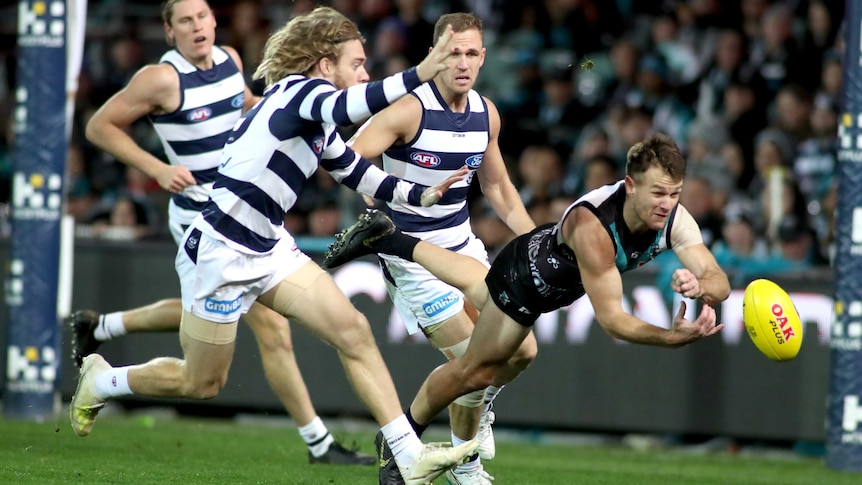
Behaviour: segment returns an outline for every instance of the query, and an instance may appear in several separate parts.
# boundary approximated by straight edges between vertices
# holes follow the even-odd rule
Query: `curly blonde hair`
[[[253,79],[263,79],[268,87],[290,74],[308,75],[320,59],[327,58],[337,62],[343,43],[352,40],[359,40],[365,42],[355,23],[337,11],[329,7],[319,7],[307,14],[295,17],[268,39],[265,46],[263,59],[253,75]]]

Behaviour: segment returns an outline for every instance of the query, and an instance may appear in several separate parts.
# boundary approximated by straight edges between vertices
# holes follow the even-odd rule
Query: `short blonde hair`
[[[365,41],[355,23],[334,9],[327,7],[319,7],[307,14],[298,16],[292,19],[283,27],[268,39],[265,46],[263,59],[254,74],[254,79],[263,79],[268,87],[290,74],[308,75],[320,59],[327,58],[337,62],[343,43],[352,40]]]

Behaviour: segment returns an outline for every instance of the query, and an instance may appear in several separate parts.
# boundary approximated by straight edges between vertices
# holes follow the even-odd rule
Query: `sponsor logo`
[[[838,161],[862,162],[862,130],[862,114],[843,113],[838,128]]]
[[[853,301],[845,302],[837,299],[834,304],[834,316],[829,333],[831,335],[829,343],[832,349],[848,351],[858,351],[862,350],[862,301]]]
[[[851,208],[851,217],[850,240],[849,254],[853,256],[862,256],[862,206],[857,206]]]
[[[465,164],[469,167],[475,169],[479,168],[483,160],[484,154],[475,154],[465,159]]]
[[[440,158],[436,154],[424,152],[414,152],[411,156],[411,160],[416,164],[422,167],[430,168],[438,166],[441,162]]]
[[[15,220],[33,220],[54,221],[60,219],[62,200],[62,175],[54,173],[47,174],[39,173],[26,174],[21,172],[14,172],[13,177],[13,193],[12,204],[13,208],[12,215]]]
[[[460,300],[460,296],[452,292],[450,292],[445,295],[430,302],[423,305],[423,310],[428,317],[433,316],[440,313]]]
[[[20,347],[15,345],[10,345],[7,350],[7,388],[13,392],[32,393],[53,393],[57,372],[57,357],[55,349],[49,346],[39,348],[35,346]]]
[[[6,304],[10,307],[19,306],[23,304],[24,282],[24,261],[21,259],[12,259],[9,263],[6,284],[5,294]]]
[[[218,300],[211,298],[206,298],[204,305],[206,311],[212,313],[224,315],[228,315],[236,312],[240,310],[242,302],[242,298],[241,296],[232,301]]]
[[[774,335],[777,339],[777,344],[783,344],[796,337],[794,329],[788,325],[788,320],[784,313],[783,307],[780,304],[776,303],[771,306],[771,312],[776,318],[770,321]]]
[[[844,404],[842,424],[843,430],[847,432],[853,432],[857,430],[862,420],[862,406],[860,406],[860,402],[859,396],[853,395],[846,395],[844,398]]]
[[[65,18],[66,10],[64,1],[60,0],[48,2],[41,0],[20,0],[18,14],[18,46],[30,46],[58,48],[65,46]]]
[[[15,92],[17,106],[16,107],[14,115],[14,124],[13,128],[15,134],[20,136],[24,134],[26,131],[28,115],[27,103],[28,97],[28,89],[24,86],[19,86]]]
[[[245,102],[244,93],[241,93],[233,98],[231,102],[231,106],[234,108],[239,108],[243,107]]]
[[[187,119],[192,122],[199,122],[204,121],[210,118],[212,114],[212,110],[207,107],[203,107],[194,110],[187,115]]]

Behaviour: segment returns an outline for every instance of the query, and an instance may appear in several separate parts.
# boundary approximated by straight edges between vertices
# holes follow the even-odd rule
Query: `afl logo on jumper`
[[[422,167],[426,167],[428,168],[438,166],[440,163],[440,158],[436,155],[431,153],[421,152],[415,152],[410,156],[413,162]]]
[[[465,159],[465,164],[469,167],[474,169],[479,168],[482,162],[484,154],[475,154]]]
[[[199,122],[204,121],[209,118],[212,114],[212,110],[206,107],[202,107],[195,110],[191,112],[187,115],[188,120],[192,122]]]

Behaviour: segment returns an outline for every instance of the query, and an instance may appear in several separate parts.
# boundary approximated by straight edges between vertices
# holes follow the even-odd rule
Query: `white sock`
[[[133,395],[128,382],[128,374],[130,366],[113,368],[98,375],[94,378],[95,392],[96,396],[103,399],[122,396]]]
[[[99,323],[94,332],[95,338],[100,341],[105,341],[128,334],[123,323],[123,312],[115,312],[107,314],[101,316]]]
[[[298,429],[299,433],[307,445],[313,456],[320,457],[328,451],[330,444],[334,442],[334,439],[329,432],[325,425],[320,418],[316,416],[309,424],[303,426]]]
[[[418,454],[422,447],[422,443],[411,426],[405,415],[403,414],[380,429],[382,433],[392,451],[397,465],[403,470],[413,462],[414,457]]]
[[[488,412],[491,408],[492,404],[494,400],[498,394],[505,386],[495,387],[497,386],[488,386],[485,392],[483,413]]]
[[[456,467],[456,470],[461,473],[463,473],[479,469],[481,462],[477,452],[474,456],[476,457],[470,459],[465,463]],[[458,437],[453,433],[451,433],[451,438],[452,446],[455,447],[465,443],[470,440],[465,440]]]

